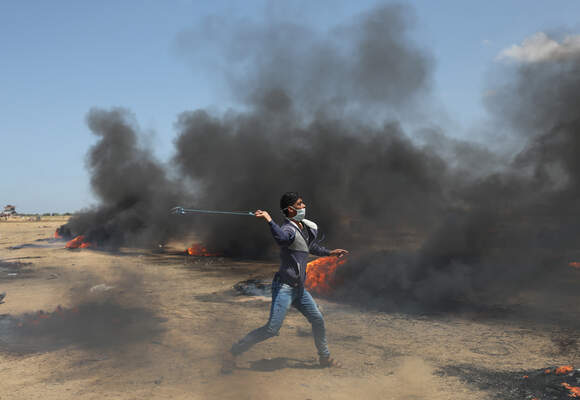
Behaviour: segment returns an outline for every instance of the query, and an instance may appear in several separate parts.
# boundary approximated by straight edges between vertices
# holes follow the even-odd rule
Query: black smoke
[[[412,8],[400,5],[383,5],[352,17],[342,23],[323,31],[316,26],[290,20],[275,13],[268,15],[265,21],[253,21],[246,18],[239,20],[217,17],[207,18],[194,28],[179,34],[177,45],[183,56],[199,64],[200,57],[211,59],[210,69],[223,71],[233,97],[248,107],[257,109],[261,112],[274,111],[288,112],[292,110],[300,113],[294,117],[298,120],[323,112],[338,115],[355,110],[357,116],[376,114],[383,116],[406,108],[427,95],[431,83],[432,67],[432,56],[411,40],[409,33],[416,20]]]
[[[68,223],[59,229],[59,233],[67,238],[83,234],[88,241],[100,248],[116,249],[121,246],[152,246],[162,244],[169,238],[184,232],[186,225],[178,219],[169,218],[168,210],[186,197],[181,184],[170,179],[164,166],[154,158],[151,151],[138,142],[138,129],[131,113],[123,109],[113,109],[109,111],[94,109],[88,113],[87,122],[90,129],[100,139],[89,151],[87,157],[87,167],[91,175],[91,186],[99,201],[98,206],[76,214]]]
[[[220,60],[229,65],[228,81],[235,97],[245,102],[246,112],[229,112],[220,117],[203,110],[182,113],[178,119],[175,162],[182,174],[194,181],[200,189],[196,201],[202,207],[247,210],[261,208],[271,211],[275,218],[281,216],[277,206],[279,196],[287,190],[300,190],[307,204],[308,214],[323,226],[329,243],[346,242],[345,246],[362,246],[375,238],[373,234],[386,228],[411,230],[423,235],[429,229],[448,205],[448,182],[455,179],[445,160],[430,149],[415,145],[397,120],[384,118],[411,108],[422,97],[427,97],[431,74],[431,56],[413,43],[408,34],[413,18],[411,9],[396,5],[377,7],[323,33],[309,26],[277,20],[258,23],[207,20],[202,29],[184,33],[179,39],[184,51],[194,51],[200,43],[218,43],[223,52]],[[272,248],[268,230],[255,222],[228,218],[205,218],[203,234],[209,245],[224,253],[255,257],[268,255]]]
[[[424,231],[424,226],[430,226],[445,207],[444,182],[447,176],[445,162],[438,157],[415,147],[397,124],[388,124],[379,128],[360,127],[367,132],[350,130],[339,121],[317,120],[302,126],[283,114],[264,117],[259,113],[237,114],[233,120],[214,118],[202,111],[181,114],[178,125],[182,133],[177,141],[178,149],[176,160],[185,175],[199,183],[198,204],[202,207],[215,207],[221,209],[252,210],[259,208],[270,210],[274,218],[282,217],[277,205],[280,194],[292,188],[299,188],[307,204],[308,214],[324,227],[329,244],[347,241],[350,246],[362,246],[375,238],[364,235],[388,227]],[[256,257],[267,255],[271,248],[272,240],[268,229],[262,224],[248,219],[210,218],[203,219],[205,240],[211,247],[225,253]]]
[[[87,350],[103,351],[109,349],[115,350],[111,354],[116,357],[122,349],[133,343],[146,342],[159,338],[165,330],[164,320],[152,306],[155,302],[151,295],[143,290],[142,277],[119,267],[104,283],[102,279],[92,275],[84,276],[84,282],[70,289],[69,306],[59,306],[53,310],[44,310],[16,315],[4,314],[0,316],[0,352],[20,354],[37,353],[57,350],[71,346],[79,346]],[[147,308],[143,307],[144,301],[148,304]]]
[[[566,286],[555,284],[557,275],[568,276],[567,263],[578,256],[577,247],[580,226],[577,216],[579,211],[580,155],[580,55],[572,55],[565,59],[511,65],[505,69],[501,84],[495,83],[494,94],[487,99],[487,104],[497,124],[509,130],[522,145],[501,171],[483,176],[456,189],[454,197],[466,206],[452,212],[441,222],[416,252],[404,254],[392,252],[380,254],[365,254],[352,260],[346,268],[340,271],[340,280],[345,283],[340,296],[355,297],[364,294],[364,298],[378,302],[403,303],[410,301],[422,306],[429,304],[436,307],[456,301],[471,302],[493,299],[499,302],[517,295],[523,290],[533,291],[545,303],[555,303],[556,296],[569,291]],[[363,289],[352,292],[352,288]]]
[[[579,97],[578,58],[515,66],[489,99],[489,107],[497,125],[506,128],[523,143],[520,150],[506,158],[476,144],[447,138],[440,128],[429,124],[418,132],[410,131],[410,115],[423,115],[429,98],[433,67],[432,56],[411,39],[412,9],[398,5],[378,6],[322,33],[317,27],[277,19],[259,22],[210,19],[178,37],[178,48],[192,59],[203,60],[205,43],[220,49],[210,59],[212,69],[221,70],[240,108],[221,114],[204,110],[186,111],[178,116],[173,166],[181,178],[178,184],[167,177],[167,171],[148,152],[137,145],[135,132],[123,111],[91,111],[88,125],[102,139],[88,154],[93,187],[103,203],[96,209],[79,215],[68,226],[76,234],[88,232],[108,243],[139,244],[166,241],[183,233],[183,226],[168,222],[166,209],[180,202],[200,208],[247,211],[262,208],[280,220],[277,204],[280,194],[291,189],[301,192],[307,205],[308,215],[321,226],[327,247],[344,247],[352,251],[349,262],[340,268],[337,294],[344,298],[381,303],[408,303],[444,307],[456,302],[501,301],[548,279],[555,266],[563,265],[578,238],[577,216]],[[207,248],[235,257],[269,257],[276,251],[265,223],[246,217],[197,216],[190,219]],[[196,189],[190,196],[181,189],[183,182]]]

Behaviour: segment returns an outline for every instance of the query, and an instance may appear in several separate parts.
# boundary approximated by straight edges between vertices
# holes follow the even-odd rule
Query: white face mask
[[[296,211],[297,214],[293,217],[291,218],[295,221],[298,222],[302,221],[305,217],[306,213],[306,208],[297,209],[291,206],[288,208],[291,208]]]

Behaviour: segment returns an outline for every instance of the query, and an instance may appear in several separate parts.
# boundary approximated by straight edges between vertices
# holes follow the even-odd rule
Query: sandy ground
[[[17,318],[39,310],[52,311],[58,306],[73,308],[77,303],[111,301],[119,305],[147,310],[147,320],[134,336],[94,346],[75,342],[49,346],[40,335],[25,352],[11,346],[18,338],[0,336],[0,399],[277,399],[490,399],[494,393],[445,373],[448,366],[468,365],[481,370],[516,371],[558,364],[579,363],[580,359],[575,342],[563,351],[554,338],[558,328],[553,325],[530,324],[507,318],[486,318],[472,313],[437,315],[411,315],[370,311],[317,298],[325,316],[331,352],[345,365],[343,369],[318,369],[308,322],[295,310],[290,312],[279,336],[259,345],[241,357],[234,375],[219,375],[222,352],[234,341],[266,321],[270,304],[262,299],[239,296],[231,289],[235,283],[250,278],[270,278],[276,267],[275,263],[241,262],[225,259],[185,257],[177,252],[185,247],[185,243],[171,244],[176,251],[159,254],[129,249],[114,254],[90,250],[66,251],[63,242],[47,241],[63,221],[55,218],[31,222],[0,222],[0,261],[18,264],[22,272],[0,273],[0,291],[7,291],[6,302],[0,306],[0,314]],[[107,327],[90,327],[99,337],[101,329],[111,334]],[[113,289],[89,290],[100,283]],[[34,245],[17,249],[9,248],[23,244]]]

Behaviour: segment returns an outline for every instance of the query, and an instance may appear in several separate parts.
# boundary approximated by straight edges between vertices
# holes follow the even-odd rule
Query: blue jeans
[[[324,321],[323,317],[310,293],[302,287],[293,287],[289,285],[281,283],[275,278],[272,285],[272,300],[269,319],[265,325],[252,331],[239,341],[233,345],[230,351],[233,355],[238,355],[246,351],[256,344],[272,337],[277,336],[287,312],[291,305],[298,309],[307,319],[311,324],[316,348],[320,357],[329,357],[329,352],[326,338]]]

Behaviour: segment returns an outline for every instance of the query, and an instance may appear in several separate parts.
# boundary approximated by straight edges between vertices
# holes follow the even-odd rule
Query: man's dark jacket
[[[280,251],[281,265],[278,273],[281,283],[285,283],[291,286],[296,287],[303,286],[306,278],[306,267],[308,260],[308,255],[313,254],[319,256],[326,256],[330,255],[330,251],[317,243],[318,229],[316,223],[305,219],[301,221],[304,229],[300,229],[298,224],[286,218],[280,227],[272,220],[269,224],[273,237],[280,247]]]

